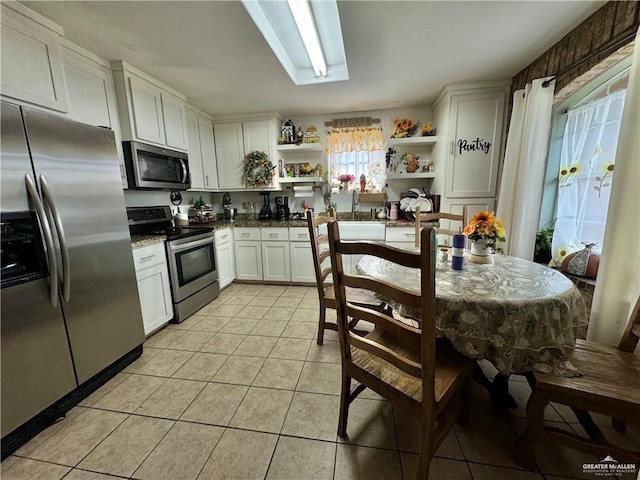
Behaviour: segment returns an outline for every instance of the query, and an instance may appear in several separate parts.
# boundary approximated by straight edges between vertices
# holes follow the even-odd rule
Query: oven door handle
[[[53,238],[49,222],[41,201],[38,195],[34,181],[28,174],[25,174],[25,183],[29,198],[32,200],[43,234],[46,248],[46,254],[48,258],[49,271],[50,275],[50,302],[53,307],[57,306],[58,273]]]
[[[175,245],[170,242],[168,244],[170,251],[174,253],[179,253],[180,251],[189,250],[208,244],[215,245],[214,235],[203,239],[182,243]]]

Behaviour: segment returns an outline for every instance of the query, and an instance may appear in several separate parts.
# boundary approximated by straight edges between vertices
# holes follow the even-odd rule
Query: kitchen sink
[[[373,221],[338,221],[341,240],[359,240],[384,241],[385,237],[385,225],[379,222]],[[326,233],[326,225],[321,225],[319,228],[319,233]]]

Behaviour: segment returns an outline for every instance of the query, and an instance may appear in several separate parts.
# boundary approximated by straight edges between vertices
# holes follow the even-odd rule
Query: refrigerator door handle
[[[53,307],[57,307],[57,301],[58,275],[53,238],[46,214],[42,203],[38,195],[34,181],[28,174],[25,174],[25,181],[27,193],[35,208],[36,214],[41,226],[46,248],[50,277],[50,302]]]
[[[52,196],[45,176],[41,174],[39,178],[43,201],[49,209],[55,225],[60,245],[62,261],[62,277],[63,279],[62,292],[64,300],[68,302],[70,298],[70,282],[71,278],[69,254],[66,239],[66,237],[59,212],[55,204]]]
[[[184,159],[179,159],[181,164],[183,176],[182,181],[182,183],[186,183],[188,178],[188,170],[185,162]]]

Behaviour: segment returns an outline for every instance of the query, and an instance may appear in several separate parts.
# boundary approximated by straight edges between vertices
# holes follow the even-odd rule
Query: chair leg
[[[418,464],[416,479],[419,480],[428,480],[429,476],[430,465],[432,458],[431,444],[426,437],[423,436],[420,442]]]
[[[317,344],[319,345],[323,345],[324,334],[326,318],[326,308],[321,305],[320,307],[319,318],[319,322],[317,338]]]
[[[470,412],[469,404],[469,400],[471,383],[471,377],[468,377],[465,381],[462,392],[462,404],[460,412],[457,419],[457,423],[461,426],[464,427],[468,424]]]
[[[349,400],[351,388],[351,378],[343,372],[342,375],[341,396],[340,401],[340,411],[339,416],[338,435],[341,437],[345,437],[346,433],[349,409]]]
[[[524,434],[519,440],[516,449],[515,456],[515,460],[519,465],[532,470],[536,468],[535,451],[535,445],[542,435],[544,430],[544,411],[549,401],[549,397],[547,394],[534,390],[529,398],[526,409],[527,417],[527,428]]]

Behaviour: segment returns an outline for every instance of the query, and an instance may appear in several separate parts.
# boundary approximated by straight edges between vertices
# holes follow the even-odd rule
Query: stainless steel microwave
[[[188,157],[186,153],[180,152],[133,141],[125,141],[123,144],[129,188],[144,189],[161,189],[186,190],[190,188],[190,179]]]

